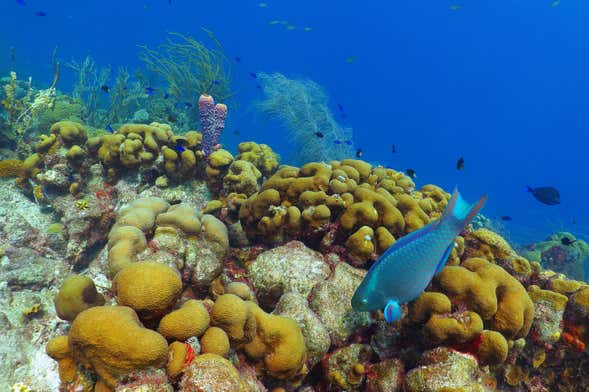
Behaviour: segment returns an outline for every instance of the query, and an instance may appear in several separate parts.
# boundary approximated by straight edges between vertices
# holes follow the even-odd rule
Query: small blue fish
[[[350,140],[346,140],[348,141],[345,141],[345,144],[349,146],[350,146],[354,143]]]
[[[220,85],[220,82],[217,80],[213,80],[212,83],[214,85]]]
[[[383,308],[384,318],[389,323],[402,318],[402,311],[401,304],[409,302],[417,298],[428,285],[431,280],[444,266],[455,244],[455,238],[482,208],[486,200],[486,194],[475,205],[471,206],[462,198],[457,189],[455,189],[442,217],[424,227],[401,238],[385,251],[369,270],[364,279],[356,291],[351,301],[353,308],[359,311],[374,311]]]
[[[262,86],[258,84],[257,86],[256,84],[256,88],[258,89],[262,89]]]
[[[112,135],[115,132],[113,128],[109,123],[106,127],[107,131],[111,133]]]
[[[151,87],[146,87],[145,89],[145,93],[149,95],[155,94],[153,93],[157,90],[155,88]]]
[[[26,1],[24,0],[16,0],[17,4],[21,5],[22,6],[26,6]]]
[[[251,77],[254,79],[257,79],[257,74],[253,72],[250,72],[249,75]]]
[[[337,106],[339,110],[339,111],[343,112],[344,110],[343,106],[341,104],[337,104]]]
[[[241,57],[237,56],[235,57],[234,58],[235,62],[240,63],[241,61]]]
[[[169,97],[169,93],[165,93],[163,97],[164,99],[168,99]]]
[[[38,11],[33,15],[41,17],[47,16],[47,13],[43,11]]]
[[[183,146],[179,145],[176,145],[172,148],[176,151],[181,153],[185,151],[186,150]]]
[[[339,140],[334,140],[334,144],[339,145],[343,143]]]

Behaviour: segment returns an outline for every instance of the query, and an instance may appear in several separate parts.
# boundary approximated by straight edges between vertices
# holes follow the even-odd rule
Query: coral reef
[[[551,235],[543,241],[528,245],[520,251],[521,255],[532,261],[537,261],[545,268],[566,274],[569,277],[573,279],[582,279],[585,277],[584,270],[584,265],[589,256],[589,244],[581,239],[577,239],[572,233],[566,232],[559,232]]]
[[[279,166],[278,157],[268,146],[251,142],[240,143],[236,154],[206,142],[207,136],[194,130],[180,135],[165,123],[119,124],[113,132],[99,132],[70,118],[52,124],[26,159],[1,161],[0,242],[0,325],[6,333],[0,339],[0,357],[1,389],[105,391],[313,391],[572,391],[589,389],[587,378],[589,331],[589,286],[558,271],[555,256],[564,248],[567,262],[581,263],[585,244],[571,236],[568,246],[561,241],[570,233],[557,233],[535,253],[518,253],[502,236],[485,227],[468,227],[459,235],[447,265],[416,300],[403,307],[403,317],[392,325],[384,322],[382,312],[358,312],[351,307],[351,297],[375,259],[395,241],[439,218],[450,196],[435,184],[416,188],[413,180],[400,172],[354,159],[306,163],[300,167]]]

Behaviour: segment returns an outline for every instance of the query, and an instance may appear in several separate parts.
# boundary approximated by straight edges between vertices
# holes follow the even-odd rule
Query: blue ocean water
[[[52,78],[51,54],[56,46],[61,61],[91,56],[101,65],[140,67],[137,44],[159,45],[170,30],[203,38],[202,26],[214,32],[228,56],[242,59],[233,69],[238,108],[230,108],[230,129],[239,129],[240,137],[228,135],[224,140],[232,149],[241,140],[261,140],[286,155],[292,142],[279,124],[257,113],[251,104],[263,94],[249,72],[279,72],[316,81],[329,92],[335,114],[339,103],[346,111],[345,125],[353,128],[355,146],[362,149],[365,160],[403,170],[410,167],[418,173],[417,184],[435,183],[449,191],[457,184],[468,200],[474,200],[484,193],[490,194],[484,213],[493,219],[506,214],[514,219],[504,224],[512,241],[523,243],[541,240],[554,231],[567,230],[587,240],[589,236],[589,210],[586,203],[589,186],[588,126],[589,56],[587,51],[589,3],[580,0],[475,2],[421,1],[249,1],[130,0],[122,1],[25,0],[25,6],[14,0],[4,0],[0,5],[0,72],[6,76],[9,68],[9,47],[15,47],[15,69],[21,76],[30,75],[38,87],[47,88]],[[541,205],[523,190],[527,186],[553,185],[561,191],[562,204],[555,206]],[[74,75],[65,68],[57,88],[67,92],[72,88]],[[457,172],[455,165],[461,155],[465,160],[465,169]],[[285,21],[295,29],[290,29],[272,20]],[[41,10],[47,16],[35,16]]]

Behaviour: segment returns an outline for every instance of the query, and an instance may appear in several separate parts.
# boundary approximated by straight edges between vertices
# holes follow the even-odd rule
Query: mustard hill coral
[[[503,269],[490,263],[484,259],[474,258],[466,260],[461,266],[446,266],[435,278],[435,282],[445,294],[454,302],[466,304],[471,309],[480,315],[482,319],[494,329],[509,338],[525,337],[529,332],[534,316],[534,306],[524,287]]]

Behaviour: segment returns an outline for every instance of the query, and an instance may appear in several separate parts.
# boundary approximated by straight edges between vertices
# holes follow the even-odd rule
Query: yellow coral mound
[[[154,367],[162,367],[166,364],[168,352],[166,340],[158,333],[143,327],[136,314],[131,308],[122,306],[101,306],[88,309],[80,313],[72,324],[69,336],[72,355],[78,363],[94,370],[106,384],[112,387],[116,385],[118,378],[132,371]]]
[[[148,261],[141,261],[127,266],[117,273],[113,281],[113,290],[117,297],[117,304],[124,306],[128,306],[135,310],[142,320],[152,320],[161,318],[165,313],[171,309],[179,298],[182,290],[182,284],[181,279],[177,271],[166,265],[161,263]]]
[[[263,311],[254,303],[248,301],[248,306],[256,321],[256,335],[252,341],[244,346],[245,351],[253,360],[262,360],[264,365],[264,371],[273,377],[280,379],[290,379],[301,374],[306,360],[306,349],[303,335],[299,327],[295,321],[290,318],[268,314]]]
[[[72,321],[82,311],[93,306],[99,306],[103,305],[105,301],[103,296],[97,292],[95,285],[91,278],[79,275],[71,275],[66,278],[59,291],[54,299],[54,303],[57,315],[64,320]]]
[[[495,330],[510,338],[525,337],[528,333],[534,317],[534,305],[524,287],[514,278],[502,268],[480,258],[472,258],[463,262],[461,266],[447,266],[436,276],[435,281],[443,293],[447,295],[453,302],[466,304],[468,308],[478,313],[484,321],[488,323]]]

